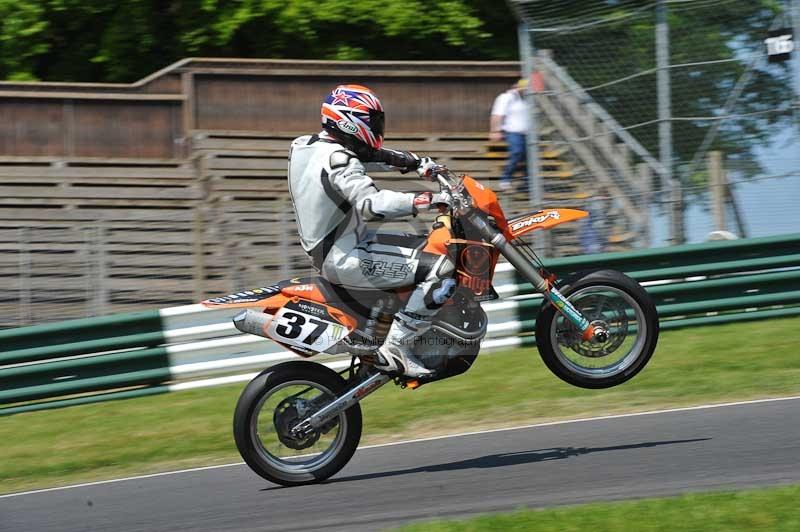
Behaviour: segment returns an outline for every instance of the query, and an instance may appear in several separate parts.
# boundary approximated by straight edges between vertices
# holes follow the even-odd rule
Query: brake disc
[[[620,347],[627,336],[628,328],[628,320],[623,301],[612,300],[599,295],[589,295],[576,305],[584,316],[589,320],[592,326],[605,328],[609,332],[608,339],[604,342],[600,342],[583,339],[582,334],[572,323],[565,319],[562,326],[557,331],[557,338],[559,342],[582,356],[590,358],[600,358],[610,355]],[[613,329],[609,326],[609,322],[614,323]]]
[[[309,410],[309,405],[307,400],[296,397],[291,397],[281,402],[274,410],[273,420],[277,436],[280,442],[291,449],[300,450],[308,448],[312,446],[319,440],[321,433],[317,430],[313,430],[308,432],[301,437],[294,436],[291,432],[291,428],[297,425],[306,415]]]

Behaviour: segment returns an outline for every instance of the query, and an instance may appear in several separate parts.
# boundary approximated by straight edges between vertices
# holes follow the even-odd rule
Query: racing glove
[[[414,215],[418,214],[421,211],[441,210],[449,209],[452,205],[452,199],[449,193],[445,192],[434,193],[430,192],[423,192],[416,195],[413,202],[414,211]]]
[[[416,169],[419,176],[424,179],[428,181],[434,181],[435,179],[437,169],[439,166],[434,160],[428,157],[423,157],[425,158],[420,159],[418,166]]]
[[[392,150],[387,148],[381,148],[378,152],[376,161],[381,162],[400,169],[401,173],[406,173],[413,170],[416,170],[419,166],[421,158],[413,152]]]

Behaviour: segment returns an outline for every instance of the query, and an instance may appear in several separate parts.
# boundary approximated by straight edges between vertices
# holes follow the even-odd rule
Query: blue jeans
[[[521,162],[526,162],[526,135],[522,133],[518,133],[504,132],[504,137],[508,145],[509,155],[501,180],[504,183],[511,183],[513,174],[517,166]],[[523,182],[527,183],[527,176]]]

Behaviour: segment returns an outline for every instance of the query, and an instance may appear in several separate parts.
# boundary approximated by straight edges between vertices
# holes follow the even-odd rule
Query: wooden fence
[[[186,59],[133,84],[0,83],[0,327],[190,303],[214,294],[231,292],[309,271],[309,263],[299,246],[286,181],[286,157],[292,137],[317,130],[320,98],[337,83],[358,80],[378,90],[386,104],[389,130],[388,145],[429,155],[455,169],[495,186],[505,157],[504,144],[487,141],[488,115],[493,98],[518,78],[517,63],[439,62],[347,62]],[[593,175],[599,172],[577,156],[568,127],[558,126],[560,116],[569,116],[572,124],[580,110],[553,80],[557,95],[543,95],[556,111],[541,115],[539,173],[544,179],[544,199],[549,206],[582,207],[599,190]],[[579,254],[578,226],[553,230],[554,254]],[[391,173],[379,175],[380,185],[399,190],[421,190],[427,185],[411,177]],[[617,249],[628,247],[629,214],[624,209],[609,239]],[[510,194],[502,199],[509,215],[531,210],[526,196]],[[416,231],[426,229],[424,218],[390,225],[388,229]],[[604,221],[614,219],[611,211],[604,213]]]
[[[311,271],[310,265],[298,242],[286,178],[287,149],[293,135],[235,131],[196,131],[192,132],[192,156],[185,159],[68,159],[53,157],[0,157],[0,327],[187,303],[220,293],[227,293]],[[436,135],[412,135],[393,137],[391,143],[430,154],[451,167],[468,171],[489,184],[495,184],[504,155],[488,145],[484,134]],[[380,186],[405,191],[425,189],[430,186],[410,174],[376,173]],[[416,232],[426,229],[429,220],[422,218],[381,228]],[[508,198],[507,205],[514,213],[528,209],[525,197]]]
[[[488,130],[488,115],[494,97],[513,83],[520,73],[517,62],[447,62],[373,61],[361,62],[213,59],[190,58],[180,61],[133,84],[47,83],[0,83],[0,156],[110,157],[141,158],[182,158],[188,155],[187,141],[193,130],[240,130],[273,132],[310,131],[317,127],[320,101],[338,83],[355,81],[369,85],[381,94],[387,111],[389,130],[395,133],[427,133],[482,132]]]

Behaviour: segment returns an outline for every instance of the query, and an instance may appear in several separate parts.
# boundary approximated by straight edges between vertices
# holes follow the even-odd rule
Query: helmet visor
[[[383,111],[374,110],[370,110],[369,115],[370,125],[370,129],[377,139],[378,137],[383,138],[385,131],[385,115]]]

